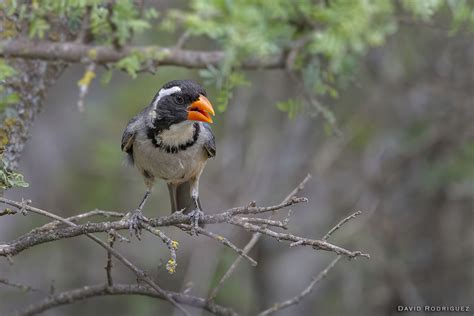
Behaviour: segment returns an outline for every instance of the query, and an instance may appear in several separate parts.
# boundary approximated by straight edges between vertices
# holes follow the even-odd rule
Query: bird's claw
[[[191,235],[198,235],[199,225],[199,220],[203,220],[204,216],[204,213],[199,209],[195,209],[189,213],[188,214],[189,217],[191,222]]]
[[[137,209],[132,212],[130,217],[129,220],[129,231],[131,236],[136,235],[137,239],[141,240],[141,233],[142,229],[141,224],[142,222],[146,222],[147,220],[143,215],[142,211],[139,209]]]

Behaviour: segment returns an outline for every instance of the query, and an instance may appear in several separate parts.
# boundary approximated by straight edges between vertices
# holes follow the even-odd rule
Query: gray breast
[[[168,152],[163,146],[158,147],[156,143],[160,142],[166,146],[179,146],[186,143],[193,138],[194,130],[191,122],[186,121],[170,128],[170,129],[157,135],[157,139],[153,140],[148,137],[144,131],[138,133],[133,146],[134,148],[133,153],[135,164],[142,174],[147,174],[164,180],[168,182],[178,183],[187,181],[194,177],[198,177],[202,171],[208,158],[203,145],[209,136],[204,128],[199,128],[200,131],[196,141],[192,145],[181,150]]]

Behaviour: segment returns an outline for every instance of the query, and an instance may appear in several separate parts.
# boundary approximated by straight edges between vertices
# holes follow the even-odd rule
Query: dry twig
[[[322,240],[326,241],[333,233],[339,229],[346,223],[350,220],[353,219],[363,213],[360,211],[358,211],[348,216],[340,221],[340,222],[329,231],[328,232],[322,239]]]
[[[209,296],[208,299],[210,301],[214,300],[218,293],[218,292],[226,280],[230,277],[242,259],[239,255],[234,261],[226,272],[221,278],[215,287],[214,287]],[[311,177],[308,173],[305,178],[301,181],[297,187],[293,190],[283,199],[282,204],[290,200],[295,197],[300,191],[304,189],[304,187]],[[247,255],[258,241],[261,235],[261,232],[255,232],[252,237],[244,248],[243,250],[243,254]],[[267,219],[271,220],[272,215]]]
[[[41,291],[30,286],[25,285],[9,281],[8,279],[0,278],[0,284],[2,284],[19,289],[22,291],[27,292],[39,292]]]
[[[312,290],[317,283],[326,277],[328,273],[336,264],[340,260],[341,256],[339,255],[322,271],[318,274],[302,292],[296,296],[288,300],[284,301],[280,303],[276,303],[270,308],[261,312],[257,315],[262,316],[269,315],[288,307],[299,303],[304,297],[311,293]]]

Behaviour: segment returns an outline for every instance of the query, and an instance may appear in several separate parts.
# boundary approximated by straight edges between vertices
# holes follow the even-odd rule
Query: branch
[[[297,245],[309,245],[316,249],[330,251],[348,256],[352,258],[359,256],[369,256],[358,251],[350,251],[322,240],[315,240],[301,237],[287,233],[279,233],[269,229],[264,226],[260,226],[243,221],[236,215],[247,214],[259,214],[278,210],[299,203],[306,202],[306,198],[293,198],[285,202],[277,205],[265,207],[258,207],[251,204],[247,206],[235,208],[229,210],[218,214],[210,215],[205,215],[201,223],[206,224],[229,223],[246,229],[253,232],[257,232],[280,240],[283,240],[300,243]],[[24,250],[36,245],[56,240],[74,237],[85,234],[89,237],[89,233],[106,232],[113,230],[125,230],[129,228],[129,222],[125,220],[111,222],[89,223],[77,225],[62,218],[62,222],[66,221],[70,227],[47,229],[35,229],[11,242],[0,244],[0,256],[13,256]],[[176,226],[180,224],[190,224],[190,220],[188,216],[181,214],[174,213],[174,214],[153,219],[149,219],[149,223],[152,227],[169,226]],[[20,202],[13,201],[5,198],[0,198],[0,202],[29,211],[42,214],[46,213],[52,215],[55,220],[61,217],[59,217],[46,211],[35,208]],[[107,250],[112,249],[107,245],[99,240]]]
[[[112,260],[112,256],[111,252],[107,251],[107,262],[105,267],[104,267],[106,271],[107,283],[110,286],[114,285],[113,284],[112,270],[113,266]],[[112,249],[116,238],[116,237],[113,231],[112,231],[108,233],[108,237],[109,245]]]
[[[171,274],[175,273],[177,264],[177,258],[176,251],[178,248],[179,244],[178,242],[171,239],[167,236],[160,230],[151,226],[146,223],[142,223],[143,227],[148,231],[156,236],[157,236],[164,242],[167,247],[170,253],[171,258],[167,261],[166,267],[167,271]]]
[[[350,220],[353,219],[363,213],[360,211],[358,211],[343,219],[335,226],[324,236],[322,240],[326,241],[333,233],[339,229],[346,223]]]
[[[320,281],[326,277],[328,273],[336,264],[340,260],[341,256],[339,255],[322,271],[321,271],[301,293],[291,299],[285,301],[280,303],[276,303],[270,308],[259,313],[258,316],[264,316],[272,314],[278,311],[288,307],[299,303],[301,299],[310,294],[315,285]]]
[[[145,272],[139,269],[135,266],[126,258],[104,242],[97,237],[89,233],[84,233],[87,237],[91,239],[107,250],[110,254],[114,256],[128,268],[133,271],[139,280],[142,280],[146,283],[158,293],[164,296],[169,302],[186,315],[189,315],[186,310],[185,310],[170,297],[166,293],[163,289],[156,284],[151,278],[147,276]],[[1,198],[4,203],[38,214],[54,219],[66,224],[72,227],[76,228],[79,226],[72,222],[57,215],[51,213],[31,206],[22,202],[23,203],[16,202]],[[3,248],[2,245],[0,245],[0,256]],[[110,231],[110,229],[106,231]]]
[[[35,41],[27,39],[0,40],[0,57],[7,58],[18,58],[51,61],[61,61],[71,63],[94,62],[98,64],[104,64],[117,62],[133,53],[138,53],[150,57],[147,61],[149,64],[150,59],[154,62],[154,66],[179,66],[189,68],[205,68],[211,65],[218,66],[225,58],[225,53],[222,51],[207,51],[189,50],[170,48],[155,46],[127,46],[118,51],[112,47],[106,46],[97,46],[89,45],[77,42],[61,42]],[[283,54],[261,58],[249,59],[242,62],[240,66],[244,69],[260,69],[285,68],[285,59]]]
[[[22,291],[27,292],[40,292],[40,290],[33,288],[29,286],[17,283],[12,282],[6,279],[0,278],[0,284],[2,284],[19,289]]]
[[[204,235],[213,239],[219,242],[228,247],[234,251],[238,254],[246,259],[250,262],[252,266],[257,266],[258,263],[252,258],[245,254],[243,250],[239,248],[231,242],[226,238],[222,236],[212,232],[204,229],[200,227],[196,228],[198,229],[194,228],[198,233]],[[178,227],[182,229],[182,230],[191,231],[191,226],[189,225],[179,225]]]
[[[179,304],[179,300],[174,298],[177,294],[187,296],[186,292],[176,294],[162,289],[143,271],[134,266],[129,260],[112,248],[115,238],[120,236],[116,231],[129,229],[129,214],[96,210],[81,214],[65,219],[47,211],[36,208],[30,205],[31,201],[25,200],[19,202],[0,197],[0,202],[18,209],[7,213],[15,215],[21,213],[25,215],[30,212],[42,215],[55,220],[47,224],[35,229],[11,242],[0,244],[0,256],[11,257],[26,249],[46,242],[68,238],[81,235],[85,235],[107,250],[107,264],[105,268],[107,273],[107,284],[103,285],[82,288],[62,293],[48,298],[38,304],[28,307],[21,315],[28,315],[61,305],[94,296],[114,294],[134,294],[122,291],[114,292],[116,287],[112,279],[112,256],[117,259],[134,272],[138,280],[144,281],[147,285],[136,285],[134,289],[154,290],[153,295],[167,300],[184,313],[189,314]],[[360,256],[367,257],[370,256],[359,251],[351,251],[332,244],[324,240],[312,239],[285,232],[279,232],[272,229],[287,229],[288,216],[282,221],[274,220],[273,215],[280,210],[299,203],[307,202],[306,198],[296,196],[309,179],[308,175],[281,203],[271,206],[256,206],[255,201],[245,206],[232,208],[213,215],[205,215],[199,223],[204,224],[212,224],[225,223],[243,228],[254,233],[250,241],[243,250],[239,248],[226,238],[202,228],[198,228],[200,233],[218,241],[231,248],[240,255],[234,262],[212,291],[208,299],[193,297],[199,307],[214,310],[218,313],[236,314],[228,309],[219,311],[213,301],[225,280],[232,274],[242,257],[248,259],[252,264],[257,263],[247,255],[262,235],[290,242],[290,247],[309,245],[315,249],[330,251],[351,258]],[[175,226],[184,231],[189,231],[191,222],[189,216],[177,212],[171,215],[147,220],[141,227],[160,238],[167,246],[170,252],[171,258],[167,266],[168,272],[174,272],[176,267],[176,251],[179,243],[170,239],[157,227],[168,226]],[[325,275],[332,265],[316,278],[304,292],[293,299],[279,304],[282,308],[294,304],[310,292],[315,283]],[[120,218],[120,220],[80,224],[72,222],[90,218],[96,215],[112,218]],[[359,211],[341,221],[325,235],[325,239],[359,213]],[[91,233],[106,232],[109,237],[108,244]],[[271,212],[270,217],[264,218],[257,217]],[[256,215],[252,217],[241,216],[249,214]]]
[[[242,255],[237,257],[229,268],[226,272],[221,278],[218,283],[213,289],[210,294],[208,298],[208,301],[213,301],[216,297],[219,291],[226,280],[230,277],[237,267],[241,260],[243,255],[247,255],[259,239],[260,234],[258,233],[254,233],[256,234],[253,234],[251,239],[243,249],[242,254]]]
[[[232,274],[235,270],[239,264],[242,258],[241,256],[237,257],[229,268],[219,281],[212,291],[208,298],[209,302],[210,301],[214,300],[218,293],[218,292],[224,283]],[[294,198],[300,191],[304,189],[304,187],[311,177],[308,173],[306,176],[295,189],[294,189],[283,199],[282,204]],[[247,255],[258,241],[261,235],[261,232],[255,232],[252,237],[243,250],[242,256]],[[272,216],[269,217],[268,220],[271,220]]]
[[[93,297],[111,295],[142,295],[162,299],[166,299],[166,297],[150,288],[142,285],[120,284],[116,284],[112,286],[105,284],[88,286],[64,292],[48,297],[39,303],[28,306],[21,311],[14,313],[15,316],[26,316],[35,315],[59,306],[73,303]],[[205,299],[198,297],[176,292],[164,291],[167,297],[171,297],[175,301],[181,304],[204,309],[216,315],[237,315],[232,309],[226,308],[216,304],[207,302]]]
[[[292,242],[292,245],[305,246],[309,245],[316,249],[320,250],[331,251],[336,253],[340,255],[345,255],[350,258],[354,258],[360,256],[364,257],[369,258],[369,255],[358,251],[350,251],[348,250],[329,243],[323,240],[318,240],[306,238],[294,235],[290,233],[279,233],[264,227],[248,223],[241,222],[233,218],[230,222],[235,225],[243,227],[247,230],[260,233],[274,238],[279,241],[283,240]]]

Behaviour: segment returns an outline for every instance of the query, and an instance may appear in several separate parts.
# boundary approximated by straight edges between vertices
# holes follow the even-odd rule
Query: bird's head
[[[155,96],[152,102],[149,114],[151,122],[154,126],[160,126],[164,128],[169,128],[169,126],[186,121],[200,121],[208,123],[213,123],[211,116],[215,115],[214,110],[209,100],[207,99],[205,90],[198,84],[191,80],[175,80],[167,83],[161,88]]]

